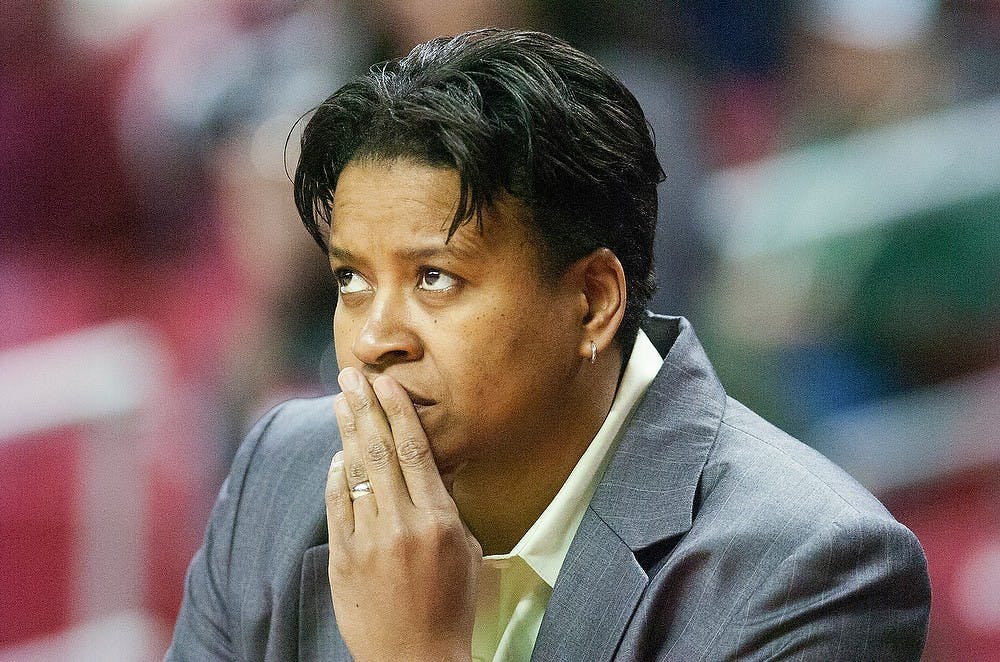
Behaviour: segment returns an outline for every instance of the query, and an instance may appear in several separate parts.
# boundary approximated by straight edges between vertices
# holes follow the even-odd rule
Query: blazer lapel
[[[546,610],[532,657],[536,660],[611,660],[648,583],[647,573],[692,525],[698,482],[723,416],[726,396],[688,322],[682,319],[652,318],[657,337],[667,339],[669,348],[660,372],[624,427],[619,445],[593,497],[569,549]],[[667,349],[658,343],[661,354]]]
[[[531,660],[610,660],[647,584],[647,577],[630,550],[591,509],[585,513],[557,580],[542,621]]]

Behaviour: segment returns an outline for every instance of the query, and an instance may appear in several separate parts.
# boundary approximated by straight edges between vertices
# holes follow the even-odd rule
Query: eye
[[[428,291],[438,292],[447,290],[455,286],[458,282],[457,278],[443,271],[437,269],[429,268],[423,270],[418,286],[421,289]]]
[[[366,280],[351,269],[337,269],[334,274],[340,294],[349,294],[361,292],[372,289]]]

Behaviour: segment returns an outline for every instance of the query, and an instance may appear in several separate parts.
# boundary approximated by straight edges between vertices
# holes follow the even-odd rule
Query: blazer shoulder
[[[703,476],[703,484],[714,489],[743,486],[758,494],[771,492],[795,499],[787,504],[787,508],[801,508],[811,504],[826,511],[838,511],[842,517],[853,511],[861,516],[892,520],[892,516],[872,494],[852,477],[822,454],[768,422],[733,398],[728,398],[718,435]]]
[[[226,497],[235,498],[232,526],[256,539],[260,534],[262,520],[270,520],[264,530],[281,532],[286,526],[280,524],[286,517],[322,509],[326,474],[333,455],[340,447],[340,437],[333,412],[331,396],[290,400],[278,405],[261,418],[244,440],[234,460],[223,491]]]
[[[761,659],[793,655],[817,659],[902,659],[917,659],[925,636],[930,596],[925,557],[915,536],[894,518],[870,492],[825,457],[769,423],[736,401],[729,398],[718,432],[701,475],[691,529],[662,560],[651,590],[650,615],[681,614],[664,638],[672,657],[704,656],[722,659]]]
[[[328,464],[340,441],[332,409],[332,397],[285,402],[271,410],[256,423],[239,448],[214,505],[202,544],[188,569],[185,593],[168,659],[287,659],[297,637],[293,616],[298,605],[302,563],[306,550],[324,541],[324,488]]]
[[[318,481],[321,488],[325,483],[326,470],[333,455],[340,446],[339,434],[332,408],[332,396],[288,400],[274,407],[259,419],[244,439],[237,451],[219,495],[216,507],[226,504],[234,527],[238,527],[246,520],[245,513],[253,520],[287,501],[288,486]]]
[[[333,412],[333,396],[324,396],[317,398],[298,398],[280,403],[261,417],[251,430],[244,442],[255,444],[254,453],[264,459],[275,455],[282,456],[307,451],[313,447],[312,442],[318,437],[330,438],[332,429],[336,437],[337,425]]]
[[[339,435],[332,409],[332,396],[318,398],[289,400],[276,406],[258,420],[239,447],[217,500],[216,511],[222,509],[235,533],[250,532],[251,537],[259,537],[261,520],[276,516],[278,521],[290,510],[300,506],[299,493],[308,488],[310,495],[317,494],[321,506],[326,473],[333,455],[340,446]]]
[[[289,400],[275,406],[260,419],[248,435],[241,448],[242,452],[250,451],[256,462],[282,461],[302,453],[309,454],[325,443],[328,447],[333,440],[340,444],[333,408],[333,395],[314,398],[302,398]]]

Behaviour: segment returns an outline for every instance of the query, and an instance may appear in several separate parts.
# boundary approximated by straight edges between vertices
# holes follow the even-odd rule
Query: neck
[[[587,364],[570,390],[577,395],[561,404],[558,415],[532,429],[533,444],[519,443],[520,451],[516,453],[504,453],[502,449],[492,457],[466,465],[455,475],[452,494],[463,520],[480,543],[485,555],[508,553],[534,523],[556,495],[601,427],[609,412],[615,395],[619,375],[618,358],[611,355],[594,365]]]

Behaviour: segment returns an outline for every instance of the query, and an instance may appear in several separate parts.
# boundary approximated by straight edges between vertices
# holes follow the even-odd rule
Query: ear
[[[585,307],[581,330],[580,355],[590,361],[594,347],[599,355],[607,351],[612,343],[624,316],[626,300],[626,282],[623,267],[615,254],[607,248],[600,248],[577,261],[573,268],[581,287]]]

